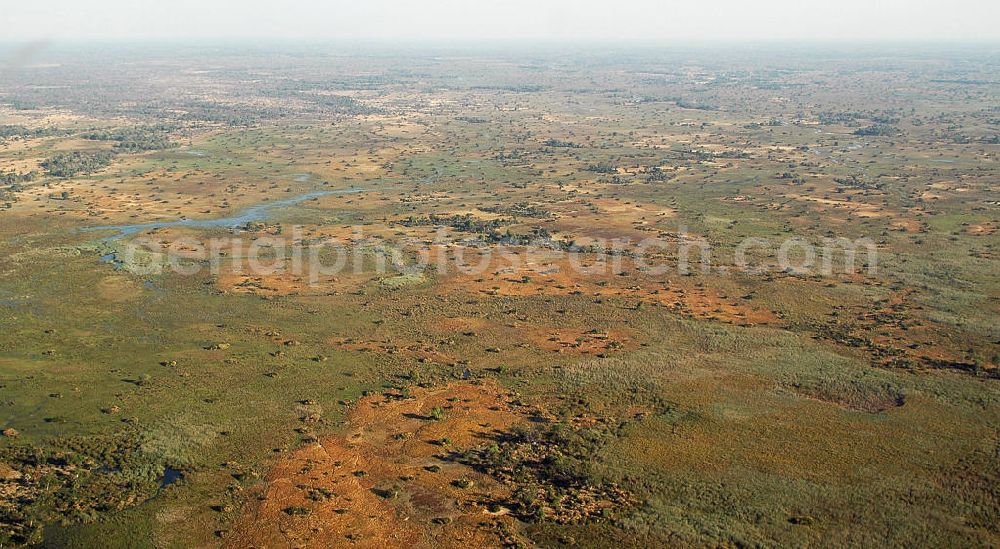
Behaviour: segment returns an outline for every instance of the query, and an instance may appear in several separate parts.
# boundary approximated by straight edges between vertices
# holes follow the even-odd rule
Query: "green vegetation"
[[[0,125],[0,141],[11,138],[30,139],[65,135],[71,132],[65,130],[53,127],[47,127],[29,128],[19,125]]]
[[[310,94],[302,96],[315,105],[320,112],[339,114],[353,116],[362,116],[382,113],[381,109],[369,106],[360,101],[348,96],[320,94]]]
[[[359,517],[361,496],[402,516],[422,516],[418,533],[544,547],[777,546],[994,546],[1000,544],[1000,334],[995,81],[989,52],[859,54],[851,58],[739,52],[738,67],[716,51],[639,50],[622,57],[477,52],[468,56],[324,54],[303,49],[272,56],[171,51],[168,64],[71,51],[44,74],[59,86],[37,86],[35,70],[5,73],[0,95],[51,108],[0,114],[0,546],[272,546],[279,539],[309,545],[326,531],[342,543],[367,539],[336,520],[378,525],[393,512]],[[791,239],[833,244],[832,270],[782,268],[780,254],[808,267],[808,253],[779,248]],[[372,431],[376,450],[402,445],[414,461],[400,472],[342,456],[362,455]],[[294,246],[331,266],[344,257],[344,270],[316,275],[292,271]],[[281,470],[316,477],[286,486],[280,501],[259,498]],[[854,271],[842,268],[856,239],[870,239],[877,256],[858,246]],[[263,505],[279,520],[246,528]],[[250,267],[246,256],[255,246],[271,270]],[[350,496],[324,482],[334,476],[359,490]],[[693,264],[683,273],[676,267],[686,244]],[[279,538],[240,538],[273,527]],[[244,213],[279,201],[262,219]],[[696,264],[702,243],[711,251],[708,265]],[[314,470],[317,454],[330,459],[330,470]],[[362,429],[353,414],[380,418]],[[172,258],[179,269],[150,269]]]
[[[0,184],[10,185],[10,190],[16,192],[21,189],[15,187],[22,183],[34,181],[38,174],[34,171],[25,173],[18,172],[13,170],[9,171],[0,170]]]
[[[900,135],[900,130],[893,126],[886,124],[876,124],[871,126],[860,128],[854,132],[854,135],[861,136],[878,136],[882,137],[887,136],[891,137]]]
[[[166,134],[167,128],[149,128],[138,127],[112,130],[104,130],[94,131],[83,134],[84,139],[103,141],[115,141],[114,150],[129,153],[166,149],[173,146]]]
[[[458,459],[463,463],[482,471],[499,480],[511,483],[518,487],[509,500],[494,503],[512,508],[522,520],[533,522],[549,521],[565,524],[610,517],[622,512],[631,502],[631,496],[613,484],[602,482],[596,474],[592,462],[599,454],[601,448],[616,436],[605,425],[589,428],[575,428],[565,423],[541,428],[520,428],[500,435],[494,443],[467,452]]]
[[[99,152],[77,152],[58,154],[43,161],[41,165],[48,175],[65,178],[94,173],[104,169],[111,165],[115,155],[110,152],[103,151]]]

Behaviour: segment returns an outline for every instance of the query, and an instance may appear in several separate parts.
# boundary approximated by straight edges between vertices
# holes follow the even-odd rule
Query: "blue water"
[[[123,264],[122,262],[117,259],[117,254],[113,252],[101,256],[99,260],[103,263],[112,265],[115,269],[119,269]]]
[[[248,223],[266,220],[274,209],[295,205],[305,201],[323,196],[350,194],[365,192],[365,189],[347,189],[334,191],[316,191],[281,200],[266,202],[252,206],[233,216],[221,218],[200,220],[194,219],[186,219],[133,224],[87,227],[80,230],[84,232],[115,231],[113,235],[100,239],[104,243],[149,230],[171,227],[216,228],[228,228],[241,226]],[[101,259],[107,262],[113,262],[114,258],[112,254]]]
[[[161,489],[176,483],[183,479],[184,475],[182,471],[169,467],[165,467],[162,477],[160,479],[160,487]]]

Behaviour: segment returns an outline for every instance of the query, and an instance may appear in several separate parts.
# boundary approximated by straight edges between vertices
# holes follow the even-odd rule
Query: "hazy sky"
[[[491,1],[451,0],[0,0],[0,40],[49,40],[167,38],[256,38],[448,40],[627,40],[671,42],[699,40],[865,40],[1000,41],[1000,0],[497,0]]]

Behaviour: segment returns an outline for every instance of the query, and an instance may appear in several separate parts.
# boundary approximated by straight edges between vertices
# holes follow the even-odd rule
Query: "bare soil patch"
[[[502,546],[514,541],[515,520],[502,508],[490,508],[489,502],[507,497],[512,488],[447,457],[450,453],[478,446],[500,432],[527,421],[528,410],[513,403],[513,395],[491,382],[454,384],[441,388],[413,390],[411,395],[379,395],[361,399],[348,416],[346,433],[307,445],[274,465],[259,493],[259,499],[248,505],[225,540],[226,547],[486,547]]]

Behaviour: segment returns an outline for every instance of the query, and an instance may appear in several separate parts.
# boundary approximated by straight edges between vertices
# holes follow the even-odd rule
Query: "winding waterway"
[[[280,208],[295,205],[308,200],[324,196],[351,194],[365,192],[366,189],[346,189],[331,191],[315,191],[284,199],[260,203],[243,210],[235,215],[227,217],[210,219],[190,219],[186,218],[177,220],[88,227],[80,230],[84,232],[93,232],[114,231],[112,235],[101,239],[102,242],[108,242],[149,230],[172,227],[213,228],[224,227],[237,227],[252,222],[263,221],[269,218],[271,211]]]

